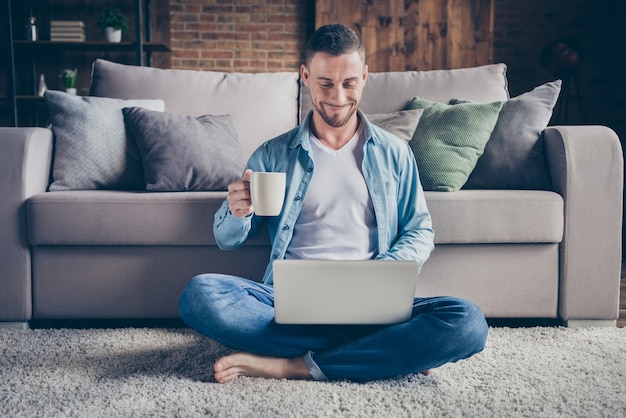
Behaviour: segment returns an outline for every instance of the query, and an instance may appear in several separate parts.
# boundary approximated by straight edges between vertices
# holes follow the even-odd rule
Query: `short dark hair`
[[[315,53],[324,52],[336,56],[358,51],[363,62],[365,62],[365,49],[361,39],[354,30],[342,24],[330,24],[318,28],[310,37],[307,43],[305,54],[306,65],[309,65]]]

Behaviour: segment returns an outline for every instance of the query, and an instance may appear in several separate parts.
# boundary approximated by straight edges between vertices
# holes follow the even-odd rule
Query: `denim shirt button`
[[[272,257],[272,259],[277,259],[278,257],[278,255],[277,254],[273,254]]]
[[[294,199],[295,201],[299,201],[301,200],[301,196],[299,195],[297,195]]]
[[[290,230],[289,229],[290,227],[288,225],[284,225],[282,229],[284,231]]]

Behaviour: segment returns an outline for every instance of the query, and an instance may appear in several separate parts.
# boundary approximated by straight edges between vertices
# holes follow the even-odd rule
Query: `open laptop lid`
[[[280,324],[387,324],[404,322],[410,318],[420,265],[415,261],[365,260],[361,261],[319,260],[301,260],[290,259],[273,261],[275,321]]]

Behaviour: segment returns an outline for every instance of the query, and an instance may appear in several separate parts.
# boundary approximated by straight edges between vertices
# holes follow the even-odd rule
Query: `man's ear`
[[[307,69],[305,64],[301,64],[300,70],[300,74],[301,78],[303,81],[305,86],[308,87],[309,87],[309,74],[308,69]]]
[[[368,66],[369,65],[365,64],[363,72],[363,79],[364,83],[366,82],[368,75]]]

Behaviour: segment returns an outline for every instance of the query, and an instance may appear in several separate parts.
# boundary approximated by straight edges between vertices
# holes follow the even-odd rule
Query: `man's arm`
[[[236,249],[243,245],[248,237],[252,236],[260,220],[253,216],[253,209],[250,196],[250,184],[249,182],[252,171],[264,171],[262,161],[264,161],[264,146],[260,146],[249,159],[247,167],[242,176],[241,180],[236,181],[229,184],[227,197],[214,217],[213,231],[215,239],[220,249],[225,250],[231,250]]]
[[[434,248],[434,232],[432,228],[432,221],[426,205],[423,189],[420,183],[418,169],[411,151],[407,144],[408,152],[398,175],[397,216],[397,231],[389,231],[390,237],[394,238],[390,244],[389,249],[380,253],[376,259],[413,260],[418,261],[421,267],[425,263]],[[394,210],[390,206],[389,210]]]

